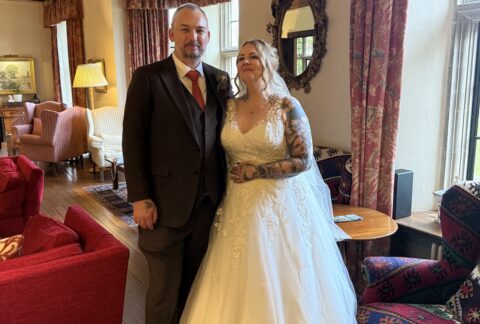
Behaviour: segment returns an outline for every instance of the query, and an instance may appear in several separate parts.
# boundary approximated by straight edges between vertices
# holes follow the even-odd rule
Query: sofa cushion
[[[23,176],[19,171],[17,166],[12,159],[0,159],[0,210],[11,210],[17,208],[22,205],[25,187],[25,180]]]
[[[76,233],[68,227],[52,218],[41,215],[35,215],[30,218],[27,223],[23,234],[25,237],[22,255],[27,255],[66,245],[78,242],[79,240],[77,233]]]
[[[32,134],[40,136],[42,133],[42,120],[40,118],[34,117],[33,121],[33,125]]]
[[[31,266],[60,259],[73,256],[82,254],[83,252],[81,247],[79,243],[73,243],[75,244],[70,244],[60,247],[28,255],[24,255],[14,259],[7,262],[0,262],[0,272],[10,270]]]
[[[13,236],[1,239],[0,240],[0,261],[3,261],[17,257],[20,253],[24,239],[23,235],[19,234]]]
[[[480,323],[480,264],[477,264],[467,279],[463,283],[458,290],[450,299],[447,303],[447,306],[450,310],[453,313],[465,323]]]

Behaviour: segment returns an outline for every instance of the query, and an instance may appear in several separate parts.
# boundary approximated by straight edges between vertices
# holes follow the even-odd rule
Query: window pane
[[[231,0],[233,1],[221,4],[221,26],[222,26],[220,31],[221,35],[221,43],[222,51],[234,50],[238,49],[239,37],[239,23],[238,4],[238,0]]]
[[[299,58],[296,62],[297,62],[296,67],[296,74],[299,74],[304,71],[303,64],[303,59]]]
[[[297,57],[302,57],[303,55],[303,38],[297,38],[296,40],[297,44],[296,49],[297,47]]]
[[[57,43],[59,66],[60,83],[62,102],[69,106],[73,106],[71,78],[70,77],[69,61],[68,52],[68,43],[67,38],[66,21],[57,24]]]
[[[305,48],[305,56],[312,56],[313,50],[313,36],[307,36],[305,40],[306,44]]]

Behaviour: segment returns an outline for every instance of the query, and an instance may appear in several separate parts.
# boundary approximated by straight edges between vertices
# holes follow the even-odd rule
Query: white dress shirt
[[[190,93],[192,94],[192,82],[186,75],[189,71],[193,70],[188,66],[186,65],[176,57],[174,53],[172,53],[172,57],[176,66],[177,74],[180,80]],[[206,103],[206,97],[207,93],[206,84],[206,80],[204,74],[202,62],[195,68],[199,72],[199,76],[198,80],[200,89],[205,103]]]

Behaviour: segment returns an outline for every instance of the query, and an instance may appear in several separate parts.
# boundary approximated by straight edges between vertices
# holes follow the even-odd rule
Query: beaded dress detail
[[[321,213],[331,213],[330,199],[328,188],[324,192],[326,196],[319,200],[303,173],[292,177],[280,179],[257,179],[238,184],[228,178],[225,196],[219,207],[210,236],[209,247],[191,290],[182,318],[180,323],[207,324],[278,324],[355,323],[356,299],[351,282],[336,243],[332,226]],[[257,164],[286,159],[289,155],[285,137],[285,130],[282,118],[282,98],[274,97],[266,117],[245,133],[241,133],[235,118],[236,107],[233,100],[228,101],[225,121],[221,135],[221,141],[227,155],[228,165],[246,161]]]

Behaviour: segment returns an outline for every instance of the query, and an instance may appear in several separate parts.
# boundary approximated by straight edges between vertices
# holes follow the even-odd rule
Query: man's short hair
[[[207,16],[204,11],[201,7],[193,3],[185,3],[177,8],[172,18],[171,25],[170,27],[173,28],[174,23],[177,15],[181,10],[186,9],[194,10],[198,10],[202,13],[205,18],[207,22],[207,27],[208,25],[208,20]]]

